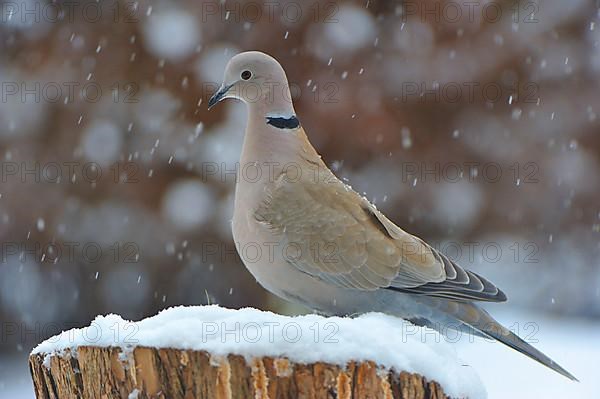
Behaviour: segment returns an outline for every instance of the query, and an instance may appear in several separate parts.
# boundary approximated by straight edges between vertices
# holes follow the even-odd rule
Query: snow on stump
[[[471,368],[460,363],[451,345],[444,342],[425,343],[424,336],[433,332],[376,312],[355,318],[324,317],[313,315],[289,317],[252,309],[231,310],[215,306],[172,307],[152,317],[136,322],[127,321],[116,315],[99,316],[88,327],[66,331],[45,341],[32,351],[29,362],[36,398],[169,398],[400,398],[404,399],[483,398],[486,394],[477,376]]]

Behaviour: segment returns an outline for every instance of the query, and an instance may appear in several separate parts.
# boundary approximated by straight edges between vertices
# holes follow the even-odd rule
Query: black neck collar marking
[[[267,124],[268,124],[280,129],[295,129],[299,127],[300,123],[296,116],[292,114],[292,116],[288,118],[280,117],[272,117],[266,116]]]

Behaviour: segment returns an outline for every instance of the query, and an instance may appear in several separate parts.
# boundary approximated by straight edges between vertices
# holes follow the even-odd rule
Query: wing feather
[[[317,184],[313,182],[287,180],[283,174],[265,190],[266,197],[255,213],[256,219],[278,234],[285,249],[286,260],[303,272],[332,284],[346,288],[369,291],[384,288],[398,291],[458,300],[506,301],[504,293],[486,279],[462,268],[418,238],[404,231],[388,219],[369,202],[337,179],[327,176],[327,183]]]

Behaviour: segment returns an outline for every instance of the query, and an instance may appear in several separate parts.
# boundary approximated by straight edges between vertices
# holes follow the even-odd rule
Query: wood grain
[[[115,398],[134,399],[158,398],[173,399],[243,399],[247,398],[264,399],[351,399],[381,398],[416,399],[438,399],[447,398],[439,384],[412,373],[382,370],[372,362],[350,362],[345,367],[324,363],[296,364],[284,358],[257,358],[247,361],[241,356],[233,355],[219,357],[200,351],[138,347],[129,352],[124,352],[119,348],[105,348],[85,346],[78,348],[76,353],[66,352],[60,356],[52,356],[44,366],[44,354],[31,355],[29,361],[36,397],[40,399],[92,398],[107,399]]]

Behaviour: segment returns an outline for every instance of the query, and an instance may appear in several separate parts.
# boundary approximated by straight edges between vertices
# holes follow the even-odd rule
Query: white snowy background
[[[235,171],[246,117],[243,105],[230,101],[208,112],[205,103],[221,80],[224,65],[234,53],[245,50],[265,50],[282,61],[294,89],[296,110],[313,143],[330,166],[405,229],[424,238],[467,267],[479,271],[508,292],[509,303],[489,307],[504,323],[522,328],[535,322],[537,345],[582,381],[574,385],[506,348],[488,343],[461,342],[457,352],[480,373],[490,397],[589,397],[600,389],[592,373],[600,352],[600,144],[599,107],[600,40],[599,11],[594,2],[579,0],[453,2],[449,1],[273,1],[269,7],[253,1],[147,1],[67,2],[43,0],[0,1],[0,397],[31,398],[26,358],[32,346],[64,329],[86,325],[98,314],[115,313],[136,321],[171,305],[217,303],[229,307],[253,306],[285,313],[303,312],[270,296],[252,280],[235,253],[229,228]]]

